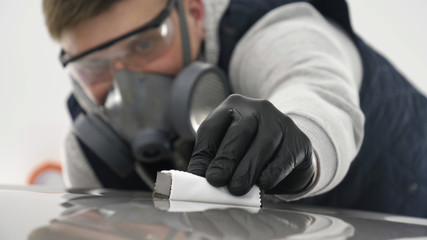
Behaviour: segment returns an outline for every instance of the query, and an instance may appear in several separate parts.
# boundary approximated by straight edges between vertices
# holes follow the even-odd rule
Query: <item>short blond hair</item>
[[[60,39],[63,33],[67,30],[72,29],[81,23],[86,20],[94,17],[110,9],[113,5],[122,0],[43,0],[43,11],[45,18],[45,23],[47,27],[49,33],[53,39],[58,40]]]

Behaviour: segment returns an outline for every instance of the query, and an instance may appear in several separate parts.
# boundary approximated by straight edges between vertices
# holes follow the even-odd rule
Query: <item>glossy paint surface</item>
[[[0,190],[0,239],[27,239],[31,240],[70,239],[196,239],[427,239],[427,219],[396,216],[367,212],[320,208],[290,204],[272,200],[265,201],[262,208],[254,208],[237,206],[161,200],[152,200],[151,193],[116,191],[102,189],[67,192],[38,188],[8,187],[2,186]]]

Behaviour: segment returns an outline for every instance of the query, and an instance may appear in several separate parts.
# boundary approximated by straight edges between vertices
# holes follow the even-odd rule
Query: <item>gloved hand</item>
[[[188,172],[205,177],[210,184],[218,187],[227,186],[231,194],[239,196],[245,194],[256,184],[267,193],[283,194],[288,193],[295,193],[305,189],[314,174],[314,168],[311,157],[312,153],[312,147],[309,139],[294,123],[291,119],[279,111],[268,100],[258,100],[245,97],[241,95],[234,94],[230,96],[213,111],[200,126],[197,133],[195,147],[188,168]]]

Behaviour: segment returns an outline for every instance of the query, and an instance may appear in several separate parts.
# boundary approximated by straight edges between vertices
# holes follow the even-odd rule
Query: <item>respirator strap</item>
[[[183,67],[187,66],[192,62],[192,58],[190,41],[188,27],[186,19],[185,11],[185,7],[183,1],[184,0],[177,0],[177,8],[179,17],[181,33],[181,37],[183,57]]]
[[[98,116],[94,114],[83,114],[83,113],[78,116],[73,125],[73,132],[84,144],[92,150],[94,154],[104,161],[107,166],[111,169],[119,176],[123,178],[129,175],[134,169],[133,157],[127,145],[111,128],[111,127]]]

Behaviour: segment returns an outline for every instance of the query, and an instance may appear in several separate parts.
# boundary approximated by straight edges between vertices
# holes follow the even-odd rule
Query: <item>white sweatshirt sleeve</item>
[[[86,158],[79,145],[75,136],[69,131],[65,139],[65,146],[63,150],[62,164],[63,168],[63,177],[66,188],[69,189],[71,188],[78,189],[103,188],[98,180],[94,172],[90,166]]]
[[[230,79],[234,92],[251,97],[269,100],[282,112],[292,118],[295,123],[309,138],[313,146],[315,159],[317,159],[318,175],[316,182],[308,189],[302,193],[291,195],[279,195],[283,200],[294,200],[304,197],[320,194],[330,190],[342,181],[352,161],[358,152],[363,139],[364,116],[359,106],[359,92],[362,76],[361,60],[357,50],[350,38],[339,28],[324,18],[314,7],[307,3],[294,3],[276,9],[270,12],[257,22],[243,37],[234,50],[230,64]]]

